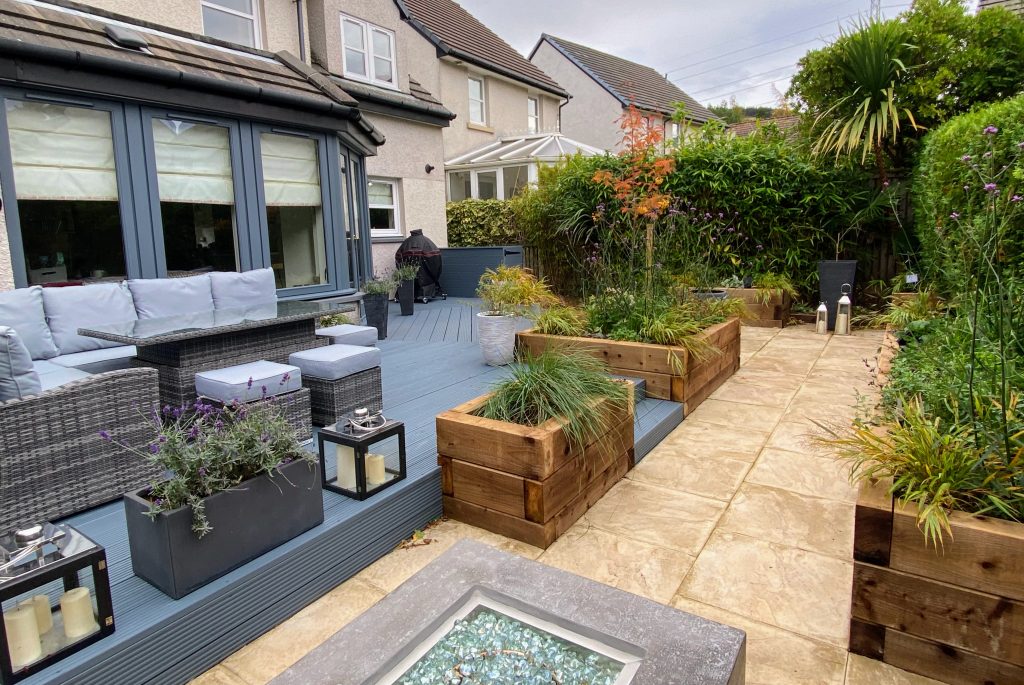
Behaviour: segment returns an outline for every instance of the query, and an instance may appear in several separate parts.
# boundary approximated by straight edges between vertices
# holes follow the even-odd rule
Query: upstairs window
[[[469,118],[470,122],[483,125],[486,124],[486,107],[484,81],[482,78],[474,77],[469,77],[468,81],[469,101]]]
[[[527,116],[528,120],[528,132],[532,134],[537,133],[540,129],[540,117],[539,102],[537,98],[530,97],[528,100]]]
[[[354,18],[343,15],[341,19],[343,51],[343,73],[347,77],[390,87],[397,87],[395,63],[395,41],[393,32]]]
[[[261,46],[258,17],[257,0],[200,0],[204,33],[211,37],[229,42],[256,48]]]

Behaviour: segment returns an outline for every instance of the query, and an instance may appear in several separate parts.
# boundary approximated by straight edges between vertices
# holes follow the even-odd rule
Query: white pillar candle
[[[66,638],[77,639],[96,631],[99,627],[94,615],[91,595],[87,588],[82,587],[71,590],[63,594],[60,601],[60,605]]]
[[[340,444],[336,444],[337,475],[336,484],[340,487],[352,490],[356,489],[355,455],[352,447]]]
[[[827,334],[827,320],[818,320],[816,326],[816,330],[817,334]]]
[[[849,315],[841,312],[837,317],[835,329],[835,334],[846,335],[850,333],[849,325]]]
[[[368,486],[375,486],[384,483],[386,479],[385,459],[384,455],[378,454],[367,454],[365,458],[366,462],[366,476]]]
[[[38,629],[40,636],[51,630],[53,625],[52,618],[52,614],[49,599],[46,595],[36,595],[29,599],[19,603],[19,607],[31,607],[35,612]]]
[[[42,651],[35,611],[31,606],[20,606],[14,610],[4,613],[4,623],[10,657],[13,669],[18,670],[41,657]]]

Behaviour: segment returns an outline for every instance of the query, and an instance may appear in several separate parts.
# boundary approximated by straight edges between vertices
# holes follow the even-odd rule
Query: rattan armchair
[[[144,487],[160,474],[144,457],[128,452],[115,441],[144,451],[154,434],[149,419],[160,402],[156,370],[139,368],[107,372],[69,383],[32,397],[0,403],[0,530],[58,519],[119,498],[126,492]],[[115,443],[102,438],[99,431],[107,431]]]

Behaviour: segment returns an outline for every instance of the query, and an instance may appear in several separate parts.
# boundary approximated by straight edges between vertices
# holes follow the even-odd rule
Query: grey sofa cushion
[[[343,344],[359,346],[375,346],[378,339],[378,333],[376,327],[361,326],[350,324],[342,324],[316,330],[316,336],[331,337],[333,344]]]
[[[90,378],[92,374],[78,369],[58,367],[61,370],[40,374],[39,379],[44,392],[67,384],[74,381]]]
[[[275,396],[301,389],[301,373],[297,367],[266,361],[258,361],[240,365],[196,373],[195,378],[197,395],[217,400],[224,403],[230,403],[235,400],[246,402],[258,400],[264,396],[263,390],[265,386],[267,396]]]
[[[123,284],[113,283],[100,283],[91,285],[43,289],[43,303],[48,323],[61,355],[71,354],[120,346],[119,343],[78,335],[78,329],[94,325],[132,321],[138,319],[131,294]]]
[[[273,270],[269,268],[263,268],[239,273],[235,272],[214,272],[209,274],[214,305],[216,309],[240,308],[270,302],[276,301],[276,286]]]
[[[22,399],[31,395],[38,395],[42,390],[39,376],[34,369],[32,360],[29,351],[21,341],[16,330],[8,326],[0,326],[0,402],[16,399]]]
[[[300,368],[304,375],[326,380],[337,380],[359,372],[378,367],[381,361],[381,351],[375,347],[368,347],[338,344],[292,353],[289,357],[290,363]]]
[[[212,310],[214,307],[209,273],[195,276],[182,278],[148,279],[130,279],[127,283],[133,297],[136,310],[140,319],[166,317]]]
[[[132,359],[136,356],[138,349],[134,346],[120,346],[63,355],[47,360],[52,364],[67,368],[73,368],[93,374],[122,369],[130,368]]]
[[[10,327],[17,331],[21,342],[28,350],[32,359],[47,359],[58,355],[59,351],[46,322],[43,301],[43,288],[39,286],[33,286],[0,293],[0,326]]]

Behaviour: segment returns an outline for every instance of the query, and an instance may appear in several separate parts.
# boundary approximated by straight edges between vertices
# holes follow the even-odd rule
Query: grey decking
[[[389,551],[403,539],[441,513],[439,469],[436,464],[434,415],[480,394],[506,371],[483,365],[473,334],[474,301],[447,300],[417,306],[414,317],[392,317],[390,338],[381,344],[385,413],[406,423],[409,478],[364,503],[324,491],[325,523],[180,600],[173,601],[132,574],[122,505],[118,502],[72,517],[70,522],[107,548],[117,628],[115,634],[24,682],[30,685],[69,683],[88,685],[174,684],[187,682]],[[680,404],[648,399],[638,404],[636,421],[637,459],[641,458],[683,419]]]

